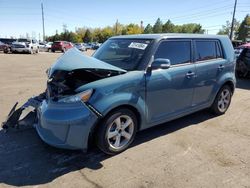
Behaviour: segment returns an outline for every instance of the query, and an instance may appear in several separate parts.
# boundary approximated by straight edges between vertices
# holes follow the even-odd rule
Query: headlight
[[[88,89],[90,90],[87,90],[76,95],[75,95],[68,97],[63,98],[59,100],[58,101],[58,102],[71,103],[82,101],[83,102],[87,102],[90,98],[93,92],[93,89]]]

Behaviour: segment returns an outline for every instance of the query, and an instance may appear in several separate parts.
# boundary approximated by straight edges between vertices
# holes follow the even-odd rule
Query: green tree
[[[92,42],[92,34],[90,30],[88,29],[87,29],[83,38],[83,42],[87,43]]]
[[[188,23],[190,24],[185,24],[181,25],[181,27],[179,29],[180,32],[183,33],[204,33],[204,29],[201,28],[203,27],[199,24],[193,23]]]
[[[230,36],[231,27],[231,23],[230,21],[226,21],[226,24],[222,26],[222,27],[217,34],[220,35],[226,35]],[[234,28],[233,32],[234,34],[234,38],[237,38],[239,27],[240,24],[239,21],[238,22],[235,18],[234,21]]]
[[[170,20],[166,20],[168,21],[163,25],[162,32],[167,33],[173,33],[174,32],[174,28],[175,26]]]
[[[238,39],[241,40],[245,42],[248,39],[246,38],[250,38],[250,15],[248,14],[247,14],[243,21],[241,23],[238,30]]]
[[[153,32],[153,28],[149,23],[145,28],[143,33],[146,34],[154,33]]]
[[[138,24],[134,24],[130,23],[132,24],[127,25],[126,30],[127,30],[126,34],[130,35],[131,34],[140,34],[141,32],[141,28]]]
[[[163,25],[161,20],[159,19],[161,18],[158,18],[153,27],[153,32],[156,33],[162,33],[162,31]]]

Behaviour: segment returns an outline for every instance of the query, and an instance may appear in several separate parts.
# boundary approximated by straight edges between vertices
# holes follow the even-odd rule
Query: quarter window
[[[156,52],[154,57],[155,59],[160,58],[169,59],[171,63],[171,65],[175,65],[187,63],[191,62],[191,42],[189,41],[165,41],[161,42]]]
[[[221,58],[223,57],[221,49],[219,43],[216,41],[196,41],[196,61],[201,61],[208,60],[212,59]]]

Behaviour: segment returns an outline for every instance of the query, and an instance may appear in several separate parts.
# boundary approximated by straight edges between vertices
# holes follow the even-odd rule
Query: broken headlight
[[[57,101],[59,102],[70,103],[79,102],[77,101],[87,102],[90,98],[93,92],[93,89],[89,89],[85,91],[75,95],[68,97],[63,98],[59,100]]]

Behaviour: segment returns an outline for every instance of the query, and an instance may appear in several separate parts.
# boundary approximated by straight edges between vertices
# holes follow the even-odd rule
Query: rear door
[[[226,63],[226,59],[224,59],[223,55],[223,51],[220,43],[219,40],[209,40],[201,39],[199,40],[194,40],[195,57],[196,73],[197,75],[195,85],[194,95],[193,102],[193,106],[199,106],[204,105],[210,101],[212,96],[213,92],[215,92],[219,78],[225,73]]]
[[[146,82],[146,92],[147,110],[147,114],[149,124],[155,124],[159,123],[164,122],[170,118],[181,114],[184,112],[188,111],[192,104],[192,100],[195,80],[195,66],[192,61],[192,49],[191,40],[166,40],[161,42],[154,56],[155,59],[160,58],[169,59],[171,63],[171,67],[167,69],[152,70],[151,75],[147,75]]]

